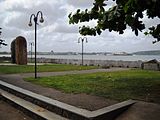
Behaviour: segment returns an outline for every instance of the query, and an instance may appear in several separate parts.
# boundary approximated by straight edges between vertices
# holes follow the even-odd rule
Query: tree
[[[148,19],[154,19],[155,17],[160,18],[160,0],[112,0],[115,1],[116,5],[108,9],[106,9],[107,3],[109,0],[94,0],[93,6],[90,10],[86,9],[85,11],[81,11],[79,8],[76,13],[72,14],[71,12],[69,15],[69,24],[77,24],[81,22],[88,22],[92,20],[97,20],[97,22],[96,26],[92,28],[88,26],[83,26],[79,28],[79,33],[85,36],[86,35],[92,35],[96,36],[97,34],[100,35],[104,30],[108,29],[110,32],[113,31],[119,32],[119,34],[123,34],[125,29],[129,26],[135,34],[137,36],[138,36],[138,32],[143,30],[145,29],[145,25],[142,18],[147,15]],[[149,28],[148,27],[148,32],[145,32],[145,35],[149,34],[153,36],[153,37],[157,39],[157,41],[160,41],[160,24],[158,24]]]
[[[1,39],[0,40],[0,46],[3,45],[7,46],[7,44],[3,42],[6,41]],[[0,31],[0,36],[2,32],[3,31]],[[0,30],[2,29],[1,27]]]

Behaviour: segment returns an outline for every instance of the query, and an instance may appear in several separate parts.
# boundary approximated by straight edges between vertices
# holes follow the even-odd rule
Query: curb
[[[23,99],[41,107],[42,107],[59,115],[72,120],[105,120],[103,119],[112,120],[116,118],[116,117],[126,110],[132,105],[136,102],[133,100],[129,100],[116,104],[97,110],[93,111],[91,111],[84,109],[78,108],[74,106],[64,103],[58,101],[32,92],[21,88],[7,83],[2,81],[0,81],[0,88]]]

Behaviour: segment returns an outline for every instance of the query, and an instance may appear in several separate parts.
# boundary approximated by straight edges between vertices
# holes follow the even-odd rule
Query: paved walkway
[[[108,69],[96,69],[86,70],[82,70],[78,71],[80,70],[69,71],[55,72],[43,72],[37,73],[37,76],[41,77],[48,76],[56,76],[61,75],[76,74],[86,74],[91,73],[104,72],[119,71],[129,70],[129,68],[112,68]],[[22,73],[24,74],[20,74],[23,78],[28,77],[34,77],[34,73]]]
[[[24,81],[23,78],[30,77],[34,77],[34,73],[24,73],[22,74],[6,74],[0,75],[0,80],[2,80],[9,83],[20,87],[45,96],[58,100],[72,105],[82,108],[90,110],[94,110],[117,103],[118,101],[107,99],[101,97],[85,94],[68,94],[58,90],[52,88],[48,88],[33,84],[29,82]],[[72,71],[54,72],[44,72],[38,73],[38,77],[47,76],[53,76],[71,74],[82,74],[91,73],[104,72],[117,71],[128,70],[128,68],[112,68],[110,69],[98,69],[86,70],[76,71],[78,70]]]
[[[21,111],[16,109],[16,108],[13,107],[9,104],[1,100],[0,101],[0,120],[33,120],[33,119],[26,115]]]
[[[116,120],[160,120],[160,105],[158,104],[143,102],[142,101],[138,101],[137,103],[132,106],[125,112],[119,116]]]
[[[16,65],[18,64],[10,63],[0,63],[0,65],[4,65],[7,66],[5,65],[10,66]],[[50,63],[37,63],[37,65],[41,65],[48,64]],[[27,65],[35,65],[35,63],[27,63]]]
[[[12,84],[23,88],[34,92],[63,102],[79,107],[84,108],[90,110],[94,110],[107,106],[117,103],[117,101],[105,99],[105,98],[95,96],[91,95],[83,94],[67,94],[52,88],[47,88],[40,86],[32,84],[23,80],[23,78],[28,77],[34,77],[34,73],[27,73],[23,74],[19,74],[5,75],[0,75],[0,80],[2,80]],[[116,119],[117,120],[159,120],[160,116],[160,106],[159,104],[149,103],[139,101],[134,105],[127,111]],[[38,77],[45,76],[65,75],[67,74],[82,74],[86,73],[105,72],[114,71],[129,70],[126,68],[113,68],[109,69],[99,69],[89,70],[75,71],[55,72],[50,72],[38,73]]]

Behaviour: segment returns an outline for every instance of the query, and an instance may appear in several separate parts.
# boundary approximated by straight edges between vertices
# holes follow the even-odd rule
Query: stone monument
[[[11,46],[11,55],[12,63],[15,63],[21,65],[26,65],[27,63],[27,43],[25,38],[21,36],[19,36],[14,40],[12,41]]]
[[[15,64],[16,63],[16,59],[15,56],[16,58],[15,51],[15,41],[14,39],[11,43],[11,63]]]

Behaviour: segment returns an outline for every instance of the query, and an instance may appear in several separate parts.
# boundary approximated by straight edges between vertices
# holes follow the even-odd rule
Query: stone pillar
[[[17,37],[11,44],[11,51],[12,63],[16,62],[14,63],[21,65],[26,65],[27,63],[27,43],[25,38],[21,36]]]
[[[11,63],[15,63],[14,64],[16,63],[16,58],[15,45],[15,41],[14,39],[11,43]]]

